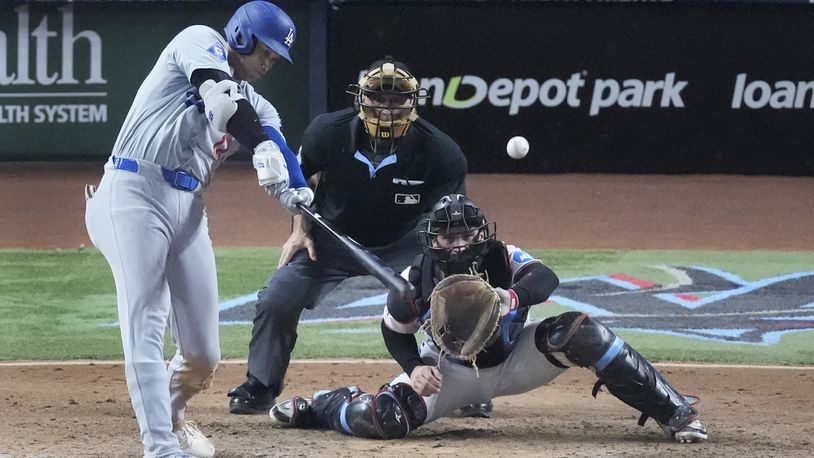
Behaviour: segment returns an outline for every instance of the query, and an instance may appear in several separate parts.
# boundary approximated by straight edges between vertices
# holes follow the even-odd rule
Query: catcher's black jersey
[[[447,135],[421,118],[414,121],[393,154],[387,157],[377,166],[371,164],[360,150],[369,140],[354,108],[323,114],[313,120],[304,133],[301,153],[303,174],[308,177],[321,172],[314,202],[318,211],[339,230],[365,246],[383,246],[393,242],[415,228],[423,217],[442,196],[453,193],[465,193],[466,159],[459,146]]]
[[[418,256],[408,271],[408,279],[416,288],[418,294],[417,299],[409,303],[388,300],[388,305],[384,315],[384,324],[390,329],[400,333],[416,333],[430,317],[430,295],[434,287],[441,279],[432,259],[422,254]],[[499,242],[494,242],[487,253],[478,269],[493,287],[507,289],[516,285],[525,275],[531,265],[544,266],[541,261],[533,257],[516,247]],[[514,346],[516,338],[527,321],[530,304],[522,304],[518,308],[501,318],[498,332],[489,345],[479,353],[476,360],[478,367],[485,368],[500,364],[507,358]],[[544,282],[539,286],[543,289],[548,289]],[[547,299],[550,290],[543,293]],[[428,341],[434,345],[428,334]],[[470,363],[456,360],[463,364]]]

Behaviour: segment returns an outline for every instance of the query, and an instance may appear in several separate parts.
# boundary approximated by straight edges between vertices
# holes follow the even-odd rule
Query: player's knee
[[[539,324],[535,332],[535,343],[538,349],[554,364],[563,367],[576,365],[582,367],[590,367],[597,371],[601,370],[616,357],[624,344],[614,333],[600,322],[581,312],[568,312],[545,320]]]
[[[277,296],[259,294],[258,299],[255,305],[256,313],[257,318],[261,319],[268,318],[281,319],[290,318],[297,321],[303,307],[292,300]]]
[[[538,325],[535,331],[535,344],[540,352],[547,355],[560,351],[564,345],[570,341],[580,324],[587,318],[586,314],[578,312],[567,312],[557,316],[547,318]]]
[[[185,362],[203,372],[210,371],[214,371],[217,367],[221,359],[221,352],[217,340],[207,343],[203,348],[196,349],[195,353],[184,352],[183,355]]]

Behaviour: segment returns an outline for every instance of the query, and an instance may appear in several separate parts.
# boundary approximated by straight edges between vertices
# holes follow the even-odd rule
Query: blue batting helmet
[[[226,25],[225,30],[227,40],[231,48],[242,54],[249,54],[254,50],[255,39],[259,40],[287,61],[292,62],[289,51],[296,37],[296,28],[290,17],[280,7],[265,1],[257,0],[246,3],[240,7]]]

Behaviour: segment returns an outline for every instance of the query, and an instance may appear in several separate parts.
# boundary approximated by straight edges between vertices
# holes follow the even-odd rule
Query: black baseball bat
[[[416,295],[415,287],[389,267],[385,265],[376,257],[367,251],[355,241],[349,237],[336,231],[319,213],[314,212],[311,208],[300,203],[298,206],[301,212],[321,227],[346,249],[365,269],[368,272],[379,280],[390,290],[403,299],[408,301],[414,299]]]

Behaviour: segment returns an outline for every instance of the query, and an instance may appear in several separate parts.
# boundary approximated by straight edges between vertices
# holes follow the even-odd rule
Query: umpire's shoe
[[[492,418],[491,417],[493,406],[491,399],[489,402],[483,403],[472,404],[461,408],[461,415],[464,417]]]
[[[267,414],[276,402],[274,390],[263,385],[255,378],[249,374],[247,381],[241,385],[231,390],[227,395],[230,399],[230,413],[244,415],[263,415]]]

